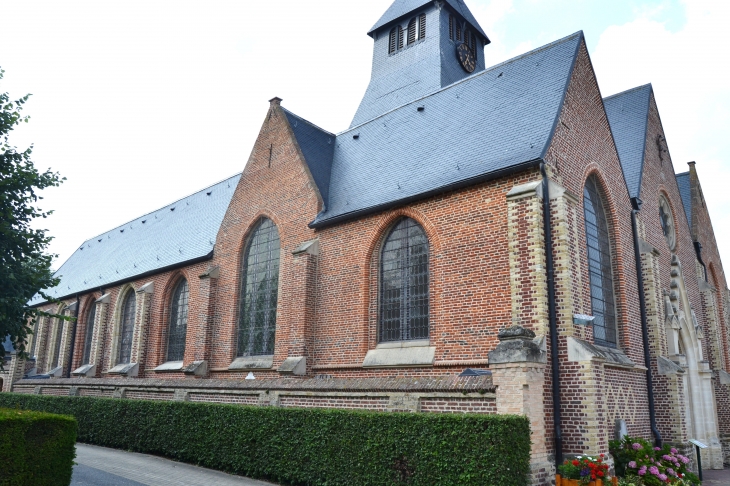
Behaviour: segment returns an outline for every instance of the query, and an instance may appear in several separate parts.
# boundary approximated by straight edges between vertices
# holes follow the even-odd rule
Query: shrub
[[[394,413],[224,405],[219,404],[1,394],[0,406],[20,406],[25,408],[74,415],[79,423],[79,441],[104,446],[165,456],[177,460],[242,475],[296,484],[317,485],[480,485],[521,486],[529,483],[530,439],[529,421],[524,417],[500,415],[473,415]]]
[[[0,409],[0,456],[2,463],[0,470],[0,485],[33,485],[37,486],[68,485],[71,480],[77,431],[77,424],[73,417],[19,410]]]
[[[661,448],[652,446],[646,439],[625,437],[621,440],[609,441],[610,454],[614,457],[616,474],[620,477],[631,477],[632,482],[640,486],[661,486],[665,484],[683,485],[688,484],[700,484],[699,479],[687,470],[687,464],[691,461],[669,445],[665,445]]]

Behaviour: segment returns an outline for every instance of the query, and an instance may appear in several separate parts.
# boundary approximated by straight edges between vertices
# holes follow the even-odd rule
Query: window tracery
[[[188,317],[188,305],[189,291],[187,279],[182,278],[175,288],[171,302],[170,315],[170,321],[167,352],[167,361],[182,361],[184,358]]]
[[[136,297],[133,289],[127,292],[122,305],[119,340],[120,340],[117,364],[129,364],[131,361],[131,351],[133,338],[136,304]]]

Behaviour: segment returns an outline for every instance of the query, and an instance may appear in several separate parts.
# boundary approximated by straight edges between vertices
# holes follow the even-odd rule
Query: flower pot
[[[556,477],[556,486],[580,486],[579,480],[573,479],[569,479],[563,478],[558,474]],[[603,481],[599,478],[598,480],[590,482],[588,486],[603,486]],[[613,478],[612,483],[614,485],[618,485],[617,478]]]

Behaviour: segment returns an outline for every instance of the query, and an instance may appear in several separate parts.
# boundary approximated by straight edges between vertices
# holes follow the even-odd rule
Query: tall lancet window
[[[246,248],[243,263],[242,293],[237,353],[238,357],[251,356],[274,355],[274,350],[278,293],[280,242],[278,231],[275,224],[267,218],[262,218],[252,233]]]
[[[594,340],[596,344],[613,347],[617,347],[617,324],[614,291],[613,270],[611,255],[611,245],[607,218],[601,194],[595,176],[591,176],[587,179],[584,190],[584,209],[591,296],[592,313],[595,318],[593,325]]]
[[[167,361],[183,361],[186,341],[186,334],[188,318],[188,300],[189,292],[187,280],[181,279],[174,290],[170,310],[170,321],[167,354]]]
[[[64,328],[64,320],[57,317],[56,322],[56,330],[54,348],[53,352],[54,352],[51,370],[59,366],[60,360],[60,356],[61,346]],[[62,315],[65,313],[66,309],[64,309],[58,314]]]
[[[119,341],[119,348],[117,364],[129,364],[131,361],[131,353],[133,337],[136,306],[136,298],[134,290],[129,290],[126,295],[123,302],[121,316]]]
[[[380,293],[379,342],[385,342],[425,339],[429,338],[429,245],[425,232],[417,222],[410,218],[403,218],[393,227],[383,244],[380,265]]]
[[[84,347],[84,352],[82,362],[82,364],[89,364],[90,360],[91,351],[94,327],[96,311],[96,303],[92,301],[89,310],[87,314]]]

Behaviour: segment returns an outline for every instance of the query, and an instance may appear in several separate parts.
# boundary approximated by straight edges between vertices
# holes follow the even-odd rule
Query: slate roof
[[[368,35],[372,36],[375,31],[398,19],[419,9],[424,6],[432,3],[432,0],[395,0],[393,3],[383,15],[369,31]],[[446,0],[446,2],[452,9],[458,13],[470,24],[485,38],[487,43],[491,42],[463,0]]]
[[[60,299],[65,297],[160,271],[181,264],[211,257],[216,237],[234,191],[240,178],[238,174],[157,210],[140,217],[84,242],[54,274],[62,279],[58,286],[44,291],[49,296]],[[28,305],[37,305],[46,302],[42,296],[36,294]]]
[[[534,165],[543,158],[551,141],[583,35],[579,32],[488,69],[381,115],[370,121],[338,134],[336,141],[327,208],[319,214],[311,225],[315,227],[326,225],[495,177],[509,170]],[[458,158],[448,156],[449,153],[459,154]]]
[[[603,100],[610,127],[614,138],[630,197],[640,197],[641,185],[643,171],[647,128],[648,124],[649,107],[652,90],[651,83],[608,97]]]
[[[675,175],[677,182],[685,213],[691,229],[692,219],[692,200],[691,196],[690,173],[688,172]]]
[[[322,129],[287,110],[282,107],[306,161],[324,202],[328,201],[331,169],[336,135]]]

